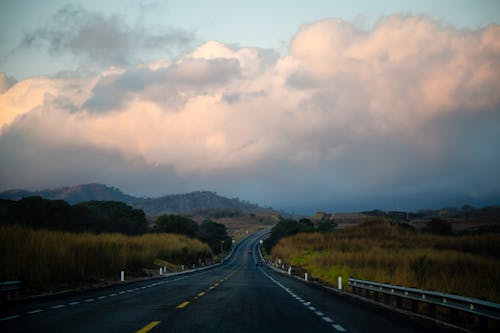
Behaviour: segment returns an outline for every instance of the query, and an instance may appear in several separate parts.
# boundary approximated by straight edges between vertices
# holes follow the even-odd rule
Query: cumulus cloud
[[[17,82],[17,81],[15,78],[8,76],[4,73],[0,72],[0,94],[6,91],[7,90]]]
[[[288,54],[282,57],[270,50],[230,46],[214,41],[206,43],[174,60],[161,60],[137,66],[113,67],[94,77],[76,78],[40,78],[23,80],[0,95],[0,155],[8,156],[9,164],[1,164],[1,188],[10,187],[14,179],[22,186],[62,186],[46,176],[47,170],[56,170],[61,179],[74,179],[73,183],[84,182],[93,174],[113,173],[114,185],[127,187],[137,194],[168,193],[183,189],[208,188],[267,204],[290,208],[312,207],[328,209],[357,208],[414,208],[440,204],[461,204],[465,202],[487,202],[500,197],[499,152],[500,132],[500,27],[493,25],[480,30],[465,31],[445,26],[426,17],[392,16],[381,20],[371,31],[362,31],[345,21],[330,19],[303,26],[291,42]],[[86,158],[79,163],[79,151]],[[42,163],[46,155],[51,166]],[[131,179],[141,179],[132,185]]]
[[[71,5],[67,5],[62,7],[54,14],[50,23],[33,31],[26,33],[21,45],[25,47],[42,46],[47,47],[48,51],[54,54],[70,53],[77,57],[95,64],[107,66],[124,66],[136,62],[144,50],[150,52],[159,50],[164,51],[180,50],[194,41],[194,35],[190,32],[179,29],[172,28],[159,32],[151,32],[139,26],[130,26],[119,15],[107,16],[97,12],[91,12],[81,7]]]

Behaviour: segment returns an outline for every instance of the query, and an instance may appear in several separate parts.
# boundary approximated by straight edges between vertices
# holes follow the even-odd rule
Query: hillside
[[[136,199],[132,196],[122,193],[119,189],[100,184],[93,183],[91,184],[78,185],[70,187],[64,187],[53,189],[48,189],[40,191],[30,191],[19,189],[5,191],[0,193],[0,199],[19,200],[25,197],[32,196],[40,196],[46,199],[57,200],[63,200],[71,204],[95,200],[104,201],[119,201],[128,203]]]
[[[53,200],[57,199],[64,200],[71,204],[95,200],[118,201],[127,203],[135,208],[142,209],[148,216],[155,216],[166,213],[170,214],[175,213],[209,215],[222,215],[218,217],[232,216],[240,214],[251,214],[273,212],[272,208],[266,208],[235,198],[230,199],[209,191],[197,191],[185,194],[180,194],[168,195],[156,198],[140,198],[125,194],[116,188],[94,183],[54,189],[38,191],[30,191],[19,189],[0,192],[0,199],[19,200],[25,197],[32,196],[40,196],[44,198]]]

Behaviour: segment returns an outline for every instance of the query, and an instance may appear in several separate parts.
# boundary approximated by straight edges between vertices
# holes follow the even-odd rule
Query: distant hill
[[[169,195],[157,198],[136,199],[131,204],[142,209],[149,215],[158,215],[164,213],[188,213],[192,214],[196,213],[207,214],[209,215],[215,212],[223,214],[230,214],[235,212],[244,213],[256,213],[271,212],[273,209],[266,208],[244,201],[242,201],[237,198],[230,199],[209,191],[196,191],[185,194],[181,194]]]
[[[19,200],[25,197],[32,196],[39,196],[46,199],[57,200],[63,200],[71,204],[95,200],[104,201],[117,201],[129,203],[135,199],[133,196],[126,195],[116,188],[100,184],[92,183],[93,184],[76,185],[76,186],[38,191],[30,191],[17,189],[0,192],[0,199]]]
[[[71,204],[95,200],[117,201],[126,203],[136,208],[142,209],[147,215],[154,216],[166,213],[203,214],[232,214],[239,213],[250,214],[274,212],[271,208],[265,208],[255,204],[235,198],[230,199],[209,191],[197,191],[185,194],[180,194],[168,195],[156,198],[140,198],[125,194],[118,189],[101,184],[87,184],[40,191],[30,191],[18,189],[0,192],[0,199],[18,200],[30,196],[40,196],[44,198],[53,200],[57,199],[64,200]]]

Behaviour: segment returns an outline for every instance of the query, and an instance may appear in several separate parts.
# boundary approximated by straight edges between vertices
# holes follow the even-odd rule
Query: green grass
[[[292,266],[299,267],[309,272],[311,276],[336,285],[337,276],[342,276],[345,286],[349,276],[375,281],[440,291],[487,299],[500,303],[500,260],[496,257],[500,252],[500,235],[496,234],[453,237],[439,236],[410,231],[384,221],[378,221],[336,231],[330,234],[310,233],[298,234],[281,240],[272,250],[271,257],[274,261],[280,258]]]
[[[154,267],[154,259],[160,259],[175,264],[187,264],[197,262],[199,257],[203,259],[213,257],[209,246],[197,240],[178,235],[166,234],[147,234],[139,236],[128,236],[121,234],[76,234],[72,233],[42,230],[35,230],[14,226],[0,228],[0,281],[20,279],[25,287],[34,289],[64,283],[71,284],[104,279],[118,279],[120,270],[124,270],[128,273],[140,273],[143,268]]]

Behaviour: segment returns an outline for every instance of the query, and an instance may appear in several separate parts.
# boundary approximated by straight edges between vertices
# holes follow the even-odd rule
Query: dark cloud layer
[[[139,26],[130,26],[119,16],[115,15],[109,16],[96,12],[90,12],[82,7],[67,5],[62,7],[54,14],[50,23],[43,27],[25,34],[22,45],[26,47],[40,46],[47,47],[48,51],[55,54],[62,54],[69,53],[81,60],[104,66],[126,66],[138,60],[144,52],[161,51],[168,52],[174,50],[182,49],[194,41],[194,34],[180,29],[171,28],[166,31],[153,33]]]

